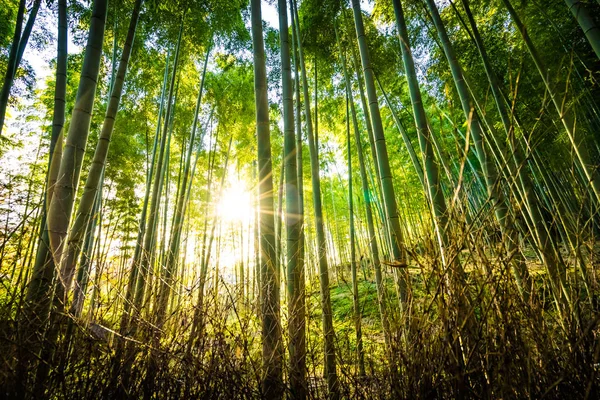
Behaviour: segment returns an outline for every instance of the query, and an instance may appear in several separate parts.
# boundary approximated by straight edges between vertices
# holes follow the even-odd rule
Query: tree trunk
[[[448,223],[448,217],[446,203],[442,189],[438,163],[435,159],[431,137],[432,135],[423,104],[409,41],[408,33],[400,0],[392,0],[394,8],[404,67],[408,85],[418,137],[427,178],[426,190],[433,210],[435,231],[439,246],[443,266],[447,266],[447,256],[448,239],[447,235]]]
[[[93,8],[87,45],[83,63],[77,96],[67,136],[59,171],[48,214],[48,227],[50,234],[50,250],[56,266],[60,265],[65,247],[65,241],[70,221],[80,176],[82,163],[90,127],[101,58],[107,10],[107,0],[95,0]],[[58,301],[64,304],[61,289],[64,282],[64,276],[60,276],[57,282],[58,295]]]
[[[364,115],[370,147],[371,155],[375,172],[376,178],[373,192],[379,204],[383,204],[383,191],[380,171],[375,142],[369,109],[364,91],[364,82],[361,78],[360,67],[360,63],[354,45],[351,45],[350,48],[356,77],[356,81],[358,85],[362,110]],[[387,220],[383,215],[382,210],[378,207],[376,202],[376,207],[380,218],[385,228],[386,233],[389,229]],[[391,247],[389,239],[389,235],[384,235],[386,239],[385,244],[389,250]],[[343,15],[346,26],[346,14],[344,11]]]
[[[477,112],[474,107],[463,73],[436,6],[434,0],[426,0],[444,52],[448,61],[456,88],[459,95],[465,119],[470,123],[471,132],[475,144],[476,152],[482,168],[489,197],[509,252],[516,251],[518,244],[516,233],[509,218],[508,208],[503,194],[499,186],[499,180],[496,167],[492,158],[488,156],[483,129]],[[513,273],[524,299],[528,300],[531,287],[529,273],[523,262],[515,262],[513,266]]]
[[[35,281],[41,286],[30,286],[31,296],[42,295],[50,290],[51,282],[47,279],[54,275],[54,268],[59,265],[63,242],[69,222],[77,187],[90,124],[101,57],[105,26],[107,5],[107,0],[94,0],[91,21],[77,95],[65,147],[59,159],[55,146],[49,170],[49,180],[56,178],[56,183],[49,187],[47,220],[48,246],[42,237],[36,258],[36,265],[41,266],[42,280]],[[64,304],[60,293],[54,293],[54,303],[57,308],[53,317],[53,323],[46,337],[46,343],[40,357],[43,361],[39,364],[34,391],[39,395],[45,390],[44,385],[48,372],[58,332],[59,317]],[[66,5],[61,5],[59,26],[62,31],[59,51],[61,60],[57,67],[57,77],[62,78],[57,81],[58,99],[54,101],[59,104],[58,114],[64,109],[66,86]],[[64,122],[64,116],[57,115],[53,120],[53,134],[58,136],[55,145],[61,146],[62,136],[60,127]],[[57,287],[61,284],[57,281]]]
[[[586,186],[589,185],[596,197],[596,202],[600,204],[600,169],[591,158],[582,133],[576,131],[576,123],[572,110],[564,108],[558,93],[551,87],[549,79],[547,75],[548,70],[542,61],[525,27],[509,0],[502,0],[522,37],[535,64],[559,116],[585,176]]]
[[[128,31],[115,80],[112,86],[111,95],[102,128],[95,151],[90,170],[86,179],[85,188],[81,198],[74,222],[69,235],[67,252],[61,266],[61,278],[57,283],[63,287],[58,290],[64,292],[64,296],[68,296],[75,268],[87,227],[90,222],[94,202],[101,183],[101,177],[106,164],[106,160],[122,93],[138,20],[143,0],[136,0],[133,10]]]
[[[547,225],[542,216],[531,179],[528,172],[527,165],[524,160],[521,147],[518,143],[515,143],[515,124],[505,105],[504,98],[497,76],[493,70],[491,63],[488,57],[476,24],[471,11],[468,0],[462,0],[463,7],[472,31],[472,36],[481,57],[495,102],[505,130],[515,166],[518,170],[517,173],[522,190],[523,197],[527,206],[525,212],[528,212],[533,225],[532,234],[536,236],[537,241],[543,261],[549,271],[559,270],[560,263],[555,252],[556,250],[553,245],[553,241],[548,232],[549,232]]]
[[[47,228],[47,208],[50,203],[62,156],[62,134],[65,117],[67,71],[67,36],[68,32],[67,23],[67,0],[59,0],[58,5],[58,33],[56,77],[52,127],[47,174],[46,193],[43,197],[42,211],[40,225],[40,234],[34,266],[31,280],[27,288],[26,307],[42,306],[37,310],[33,310],[28,320],[32,321],[33,316],[42,316],[49,305],[48,300],[51,296],[50,292],[55,271],[49,249],[49,234]],[[42,300],[46,305],[39,304]]]
[[[157,306],[154,312],[156,318],[155,323],[156,334],[159,334],[164,321],[168,300],[170,296],[170,290],[173,285],[172,277],[175,270],[180,246],[181,237],[189,192],[188,189],[188,182],[191,183],[190,177],[192,174],[191,158],[193,153],[195,141],[198,120],[198,116],[201,103],[208,60],[210,52],[210,46],[206,54],[194,116],[194,119],[185,161],[183,174],[175,208],[169,246],[167,253],[165,272],[165,276],[162,277]],[[201,135],[198,146],[202,145],[203,134]]]
[[[584,2],[577,0],[565,0],[567,5],[581,27],[585,35],[597,56],[600,60],[600,30],[593,17]]]
[[[298,177],[296,153],[296,140],[294,120],[294,104],[290,57],[290,42],[287,12],[287,0],[278,0],[281,52],[283,109],[284,137],[284,152],[282,173],[285,170],[285,184],[286,206],[285,217],[287,245],[286,244],[287,264],[286,268],[287,276],[287,294],[289,314],[288,332],[289,336],[290,372],[290,390],[292,399],[305,400],[307,395],[305,348],[305,337],[304,296],[300,282],[303,277],[303,265],[299,263],[299,252],[300,232],[302,220],[300,214],[298,186]]]
[[[138,275],[133,303],[135,312],[139,315],[143,302],[144,295],[148,280],[151,266],[150,262],[155,252],[154,246],[155,240],[156,227],[158,220],[161,193],[165,175],[167,169],[166,162],[171,132],[169,128],[170,124],[173,105],[173,98],[175,87],[175,80],[177,75],[182,34],[184,25],[184,17],[182,17],[178,37],[170,85],[170,89],[165,118],[156,168],[150,201],[150,211],[145,232],[140,258]],[[137,330],[133,327],[133,331]]]
[[[406,266],[406,256],[404,248],[404,241],[401,230],[392,176],[389,161],[377,96],[374,81],[374,75],[365,34],[359,0],[352,0],[356,32],[360,53],[363,71],[367,92],[375,142],[383,192],[384,202],[388,224],[388,232],[392,247],[393,263],[400,267]],[[409,299],[408,279],[404,268],[400,268],[398,280],[398,290],[401,307],[405,308]]]
[[[354,135],[358,158],[361,181],[361,185],[365,207],[368,232],[368,240],[375,272],[375,276],[379,311],[381,320],[386,348],[386,356],[393,369],[395,357],[392,347],[390,324],[388,312],[386,289],[383,280],[379,251],[375,229],[371,204],[373,200],[369,187],[366,167],[363,153],[363,149],[356,111],[351,89],[352,87],[349,73],[337,30],[336,29],[337,40],[344,73],[346,88],[348,94],[353,124]]]
[[[267,90],[266,66],[260,0],[251,0],[251,19],[254,67],[254,78],[256,113],[257,150],[258,166],[258,179],[260,214],[261,283],[262,353],[263,366],[262,395],[266,399],[280,399],[283,395],[282,367],[283,349],[281,338],[279,292],[280,292],[275,249],[272,168],[269,113]]]
[[[310,99],[302,46],[300,35],[300,29],[296,1],[292,0],[292,9],[295,19],[296,37],[299,54],[298,60],[301,72],[305,109],[307,132],[311,162],[311,177],[313,196],[313,204],[317,237],[319,271],[324,340],[325,374],[329,392],[329,398],[335,400],[339,399],[339,385],[336,368],[336,362],[334,330],[330,294],[327,255],[327,245],[325,236],[322,206],[320,174],[317,150],[312,125],[310,107]]]
[[[355,325],[357,348],[357,354],[358,368],[360,376],[365,376],[364,352],[363,347],[361,322],[362,316],[359,299],[357,273],[356,247],[355,245],[356,237],[354,222],[353,192],[352,177],[352,152],[350,136],[350,115],[348,104],[351,92],[347,91],[346,119],[347,127],[348,187],[348,200],[349,214],[350,236],[350,258],[352,282],[352,291]]]
[[[308,391],[306,379],[307,370],[306,363],[306,306],[305,283],[306,279],[305,254],[305,234],[304,211],[304,194],[303,185],[304,181],[303,166],[303,148],[301,118],[300,83],[299,72],[299,67],[296,40],[292,41],[294,68],[295,104],[295,137],[296,145],[295,147],[296,155],[298,205],[298,255],[296,271],[294,287],[297,298],[294,320],[297,325],[297,340],[295,350],[295,358],[298,362],[297,367],[297,371],[302,372],[302,377],[304,377],[304,391]],[[290,12],[291,17],[293,38],[294,40],[297,33],[294,29],[295,25],[295,12]],[[300,394],[297,398],[302,398]]]

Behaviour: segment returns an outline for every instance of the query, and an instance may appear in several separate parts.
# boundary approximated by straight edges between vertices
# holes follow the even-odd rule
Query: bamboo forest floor
[[[330,290],[336,333],[339,376],[343,398],[354,399],[426,398],[596,398],[600,394],[598,328],[600,316],[597,312],[598,291],[593,292],[592,301],[579,301],[576,292],[570,309],[561,319],[547,290],[546,273],[532,256],[526,260],[540,295],[527,303],[521,300],[506,260],[492,258],[485,252],[463,252],[460,258],[466,267],[466,288],[470,294],[471,315],[461,319],[457,297],[447,288],[431,263],[431,257],[414,253],[409,268],[412,285],[410,312],[400,313],[391,267],[387,267],[386,294],[394,329],[392,345],[399,373],[390,373],[378,310],[377,291],[371,266],[361,265],[358,287],[362,316],[362,330],[365,359],[365,376],[359,376],[349,266],[336,266]],[[219,296],[209,295],[205,316],[205,331],[190,349],[188,341],[190,323],[193,318],[192,298],[184,293],[163,333],[163,341],[157,346],[150,340],[126,340],[133,350],[131,363],[116,368],[115,350],[120,340],[117,333],[119,316],[114,313],[114,304],[99,302],[74,325],[70,345],[56,352],[63,361],[59,368],[51,371],[47,391],[51,399],[101,398],[212,399],[260,399],[260,325],[253,296],[244,301],[234,285],[221,284]],[[322,377],[323,366],[321,312],[317,277],[313,275],[307,286],[307,358],[310,399],[326,398],[326,384]],[[3,307],[0,336],[3,392],[11,389],[18,341],[14,316],[18,310]],[[577,268],[569,268],[568,279],[577,283]],[[282,307],[283,332],[287,332],[287,309]],[[142,323],[140,337],[147,335],[148,327]],[[598,279],[594,270],[593,283]]]

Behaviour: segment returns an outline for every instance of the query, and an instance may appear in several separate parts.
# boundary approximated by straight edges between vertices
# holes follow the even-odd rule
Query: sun
[[[247,224],[253,219],[254,215],[253,202],[252,195],[245,182],[235,178],[230,178],[227,182],[217,206],[217,212],[222,221],[234,223],[235,222]]]

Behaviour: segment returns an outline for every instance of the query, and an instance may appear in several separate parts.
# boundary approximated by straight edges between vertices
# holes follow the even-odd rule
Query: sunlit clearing
[[[236,178],[229,178],[217,206],[217,211],[219,216],[223,222],[242,222],[245,224],[249,222],[253,217],[254,209],[253,211],[252,197],[251,193],[244,182]]]

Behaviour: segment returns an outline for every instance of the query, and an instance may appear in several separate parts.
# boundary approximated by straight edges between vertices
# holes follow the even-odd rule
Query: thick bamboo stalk
[[[401,307],[406,308],[409,300],[409,291],[408,280],[405,267],[406,263],[405,245],[400,225],[396,197],[387,149],[374,80],[374,73],[369,54],[360,4],[359,0],[352,0],[354,15],[356,34],[359,45],[362,66],[367,92],[374,136],[381,181],[388,228],[388,234],[391,242],[393,261],[400,269],[397,274],[397,287]]]
[[[63,292],[64,297],[68,295],[75,270],[75,265],[80,253],[87,226],[90,222],[93,205],[101,184],[101,178],[106,164],[106,160],[122,93],[138,20],[143,0],[136,0],[133,10],[123,50],[112,89],[102,129],[86,181],[85,186],[68,239],[68,247],[66,255],[61,264],[59,286],[59,293]]]
[[[46,193],[43,197],[42,212],[40,220],[40,233],[31,281],[28,286],[26,308],[43,300],[48,304],[42,306],[42,308],[49,306],[47,300],[51,297],[49,291],[52,286],[55,270],[49,248],[49,233],[47,227],[47,211],[58,173],[58,169],[62,155],[62,135],[65,118],[67,72],[67,37],[68,33],[67,8],[66,0],[59,0],[58,5],[58,32],[56,78],[51,139],[50,143],[46,187]],[[31,312],[32,316],[27,318],[31,321],[34,315],[40,316],[45,313],[41,310]]]
[[[301,279],[303,279],[303,265],[299,263],[300,232],[302,221],[300,212],[296,150],[296,143],[293,89],[291,74],[290,49],[290,39],[287,14],[287,0],[279,0],[278,4],[281,48],[280,52],[282,69],[282,80],[284,148],[282,176],[285,170],[285,193],[286,199],[285,222],[286,226],[287,284],[287,295],[289,314],[288,332],[289,336],[290,374],[291,399],[306,400],[307,393],[305,349],[305,338],[304,293],[301,289]]]
[[[335,400],[339,399],[339,384],[337,375],[333,320],[330,295],[329,280],[329,272],[327,256],[327,245],[324,226],[320,176],[318,155],[311,117],[310,106],[310,98],[308,87],[307,76],[302,43],[300,37],[300,27],[296,1],[292,0],[292,11],[295,16],[296,39],[298,48],[298,58],[301,75],[305,108],[305,112],[310,158],[311,180],[313,195],[313,206],[317,241],[318,251],[318,261],[324,342],[325,373],[330,399]]]
[[[254,66],[254,80],[256,111],[257,150],[258,168],[258,180],[260,212],[261,288],[262,345],[263,377],[261,384],[262,396],[266,399],[279,399],[283,396],[282,368],[283,348],[281,338],[279,291],[279,283],[275,250],[272,170],[269,113],[264,42],[263,36],[261,4],[260,0],[251,0],[251,18]]]
[[[104,37],[107,4],[107,0],[95,0],[92,14],[87,45],[76,99],[66,140],[57,180],[48,213],[48,227],[50,234],[50,249],[56,265],[60,265],[65,249],[65,243],[79,180],[83,158],[89,132],[102,53],[102,45]]]
[[[597,56],[600,60],[600,28],[596,23],[588,8],[585,3],[579,0],[565,0],[565,2],[571,12],[576,19]]]

